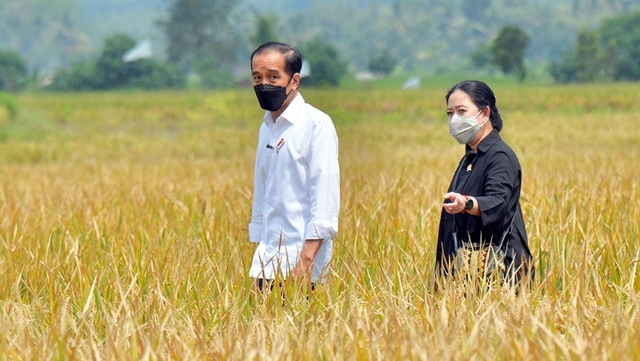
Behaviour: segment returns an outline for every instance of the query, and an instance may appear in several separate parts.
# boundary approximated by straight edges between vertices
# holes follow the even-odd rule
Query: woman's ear
[[[489,106],[486,106],[483,108],[482,115],[487,118],[486,119],[490,120],[491,110]]]

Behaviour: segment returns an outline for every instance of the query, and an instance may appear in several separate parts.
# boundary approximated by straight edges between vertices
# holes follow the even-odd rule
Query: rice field
[[[306,100],[332,115],[339,136],[342,190],[340,227],[329,281],[311,293],[300,285],[284,284],[287,301],[283,306],[279,291],[259,297],[253,296],[247,274],[254,247],[248,240],[254,155],[262,113],[252,91],[60,94],[23,94],[16,97],[17,118],[0,113],[0,360],[163,360],[167,359],[306,360],[631,360],[640,358],[640,191],[637,184],[640,177],[640,104],[637,84],[563,86],[502,84],[493,87],[504,122],[502,136],[518,155],[523,168],[522,208],[538,275],[532,290],[518,296],[506,288],[465,298],[455,286],[436,294],[430,290],[441,201],[463,149],[447,133],[444,97],[447,87],[416,90],[301,90]]]

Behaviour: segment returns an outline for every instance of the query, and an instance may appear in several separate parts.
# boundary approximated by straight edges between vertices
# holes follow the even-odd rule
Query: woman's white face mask
[[[481,127],[487,123],[488,119],[481,124],[476,121],[477,117],[482,113],[481,109],[475,116],[469,117],[464,117],[460,115],[454,114],[449,122],[449,131],[452,137],[461,144],[469,144],[475,137],[479,131]]]

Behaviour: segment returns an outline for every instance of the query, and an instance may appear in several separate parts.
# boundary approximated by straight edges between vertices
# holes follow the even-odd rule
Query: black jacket
[[[441,266],[451,261],[456,251],[452,240],[454,227],[457,231],[458,239],[465,241],[499,244],[502,236],[509,227],[513,217],[513,226],[505,248],[507,269],[531,269],[533,278],[533,267],[523,218],[519,203],[521,189],[522,171],[517,157],[510,147],[503,141],[497,131],[493,131],[479,143],[476,153],[468,146],[449,187],[449,191],[475,197],[481,214],[480,218],[466,213],[451,215],[442,210],[438,234],[436,260],[436,271],[446,275],[446,268]]]

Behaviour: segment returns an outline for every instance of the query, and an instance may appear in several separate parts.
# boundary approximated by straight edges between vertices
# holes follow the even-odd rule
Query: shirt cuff
[[[252,242],[258,243],[261,241],[262,235],[262,226],[250,223],[249,226],[249,240]]]
[[[337,234],[337,225],[330,225],[319,223],[310,223],[306,225],[305,234],[305,239],[327,239],[329,238],[334,239]]]

